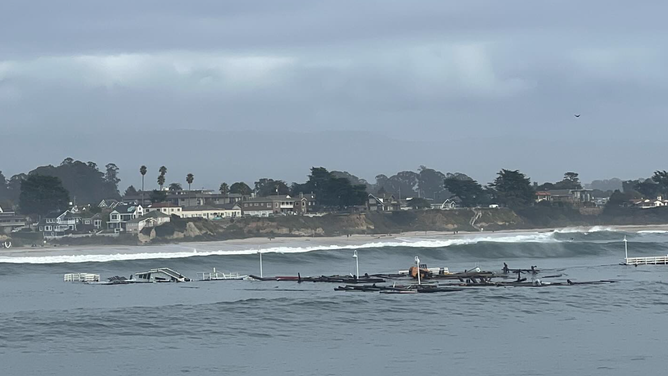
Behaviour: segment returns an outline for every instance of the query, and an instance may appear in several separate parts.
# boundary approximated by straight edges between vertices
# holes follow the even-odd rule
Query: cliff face
[[[351,234],[376,234],[397,233],[409,231],[474,231],[483,228],[493,230],[518,227],[523,222],[514,212],[504,209],[481,209],[473,210],[465,209],[448,211],[435,210],[419,211],[405,211],[390,213],[370,213],[339,215],[333,214],[320,217],[308,217],[294,216],[263,218],[241,218],[234,220],[209,221],[198,219],[187,220],[175,218],[170,223],[151,229],[146,229],[138,236],[141,243],[155,242],[164,242],[176,240],[218,240],[253,237],[293,236],[297,237],[320,236],[333,236]]]
[[[423,210],[383,213],[331,214],[320,217],[308,217],[294,216],[263,218],[242,218],[214,221],[173,217],[170,222],[154,228],[145,228],[138,236],[131,234],[124,234],[118,238],[98,237],[58,240],[62,244],[131,244],[164,243],[176,241],[198,241],[236,239],[254,237],[292,237],[335,236],[351,234],[394,234],[411,231],[495,231],[507,229],[553,228],[574,226],[668,224],[668,207],[644,210],[619,208],[601,211],[582,211],[570,208],[540,207],[536,206],[514,211],[502,208],[496,209]],[[41,240],[27,239],[12,237],[15,245],[41,244]]]

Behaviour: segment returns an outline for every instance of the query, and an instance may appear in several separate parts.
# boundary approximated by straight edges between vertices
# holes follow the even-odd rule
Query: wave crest
[[[393,247],[428,248],[442,248],[454,246],[463,246],[481,243],[556,243],[560,241],[554,237],[554,233],[549,232],[535,233],[508,235],[489,235],[485,236],[473,235],[469,237],[437,239],[413,238],[397,238],[392,241],[379,241],[353,245],[326,245],[306,247],[275,247],[260,249],[261,253],[280,253],[284,254],[320,251],[361,249]],[[258,248],[252,249],[230,250],[202,250],[163,252],[111,253],[103,254],[99,253],[91,254],[0,257],[0,263],[21,264],[47,264],[105,262],[158,259],[171,259],[213,256],[248,255],[257,254]]]

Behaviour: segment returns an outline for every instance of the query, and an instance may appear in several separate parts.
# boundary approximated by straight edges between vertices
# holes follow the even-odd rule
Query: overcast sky
[[[500,168],[520,169],[537,181],[556,180],[566,171],[577,170],[585,181],[609,177],[634,178],[650,175],[654,169],[668,169],[666,142],[668,67],[668,3],[664,1],[565,0],[521,1],[374,0],[156,1],[47,1],[3,0],[0,4],[0,168],[7,176],[70,157],[120,165],[124,185],[137,183],[139,165],[148,164],[152,172],[162,164],[169,168],[168,181],[183,181],[186,173],[194,172],[197,186],[216,188],[221,181],[246,180],[264,176],[292,181],[304,179],[311,164],[345,170],[371,180],[378,173],[390,174],[422,164],[444,171],[461,171],[487,183]]]

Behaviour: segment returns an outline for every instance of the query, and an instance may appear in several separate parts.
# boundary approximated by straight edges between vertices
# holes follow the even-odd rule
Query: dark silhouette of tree
[[[126,190],[124,194],[125,197],[130,196],[136,196],[138,193],[134,186],[130,185]]]
[[[227,183],[223,182],[220,186],[219,189],[220,193],[224,195],[227,195],[229,192],[230,191],[229,187]]]
[[[18,202],[21,190],[21,184],[23,180],[27,179],[28,175],[24,174],[25,173],[21,173],[12,176],[7,183],[7,191],[8,199],[14,203]]]
[[[445,190],[443,183],[446,176],[442,173],[433,169],[428,168],[425,166],[420,166],[418,176],[418,186],[420,197],[434,199],[438,200],[442,199],[446,199],[449,194]]]
[[[418,196],[417,190],[419,185],[419,174],[412,171],[402,171],[388,178],[387,176],[383,174],[376,176],[376,186],[375,184],[376,191],[383,189],[390,194],[397,198],[413,197]],[[438,183],[442,185],[442,180]]]
[[[181,191],[182,189],[182,188],[181,184],[177,183],[171,183],[168,188],[168,190],[173,192],[176,191]]]
[[[531,185],[530,179],[518,170],[510,170],[502,169],[498,174],[498,176],[490,186],[495,189],[497,197],[500,203],[512,208],[521,207],[529,205],[534,201],[535,193]]]
[[[168,169],[164,166],[162,166],[159,168],[159,172],[160,174],[157,181],[160,187],[160,190],[163,190],[163,188],[165,181],[165,177],[167,170]]]
[[[566,172],[562,180],[554,184],[552,189],[582,189],[582,186],[579,180],[579,174],[574,172]]]
[[[51,165],[38,167],[30,172],[29,176],[34,174],[58,177],[70,195],[78,204],[91,203],[97,204],[101,199],[116,199],[121,198],[117,187],[120,180],[117,175],[118,173],[118,167],[112,163],[106,164],[106,173],[101,172],[95,163],[91,162],[85,163],[71,158],[67,158],[58,166]]]
[[[343,178],[347,178],[352,185],[364,185],[369,193],[374,191],[374,187],[370,184],[364,179],[358,177],[346,171],[331,171],[332,177]]]
[[[289,194],[290,190],[284,181],[265,178],[260,178],[255,184],[255,194],[261,197],[265,197],[278,194],[281,195],[285,195]]]
[[[145,181],[145,176],[147,172],[147,167],[144,165],[142,165],[139,170],[140,173],[142,178],[142,183],[141,190],[143,191],[145,190],[144,179]]]
[[[634,185],[634,190],[641,194],[643,198],[652,199],[657,197],[661,192],[661,185],[657,183],[652,179],[646,179],[642,181],[637,181]]]
[[[605,211],[614,213],[616,209],[623,206],[628,205],[631,199],[633,198],[631,193],[627,192],[620,192],[619,190],[615,190],[611,195],[605,207]]]
[[[160,190],[153,190],[150,195],[149,198],[152,203],[164,202],[165,201],[167,196],[167,192]]]
[[[142,205],[144,202],[144,198],[145,186],[144,184],[145,180],[145,176],[147,172],[147,167],[144,165],[142,165],[139,170],[141,175],[142,182],[141,189],[141,199]]]
[[[3,174],[1,170],[0,172],[0,201],[2,201],[7,200],[9,195],[8,191],[9,191],[8,187],[8,183],[6,178]]]
[[[246,195],[250,195],[252,191],[251,189],[246,183],[242,182],[235,182],[230,188],[230,193],[237,194]]]
[[[453,174],[447,174],[444,184],[445,188],[452,194],[460,199],[463,206],[468,207],[475,207],[489,200],[480,184],[466,175],[462,174],[455,175]]]
[[[316,196],[317,202],[321,205],[327,207],[337,207],[342,208],[362,204],[366,201],[368,194],[364,185],[351,185],[349,178],[338,178],[333,175],[323,167],[313,167],[309,176],[309,180],[303,184],[293,184],[292,189],[293,195],[313,192]]]
[[[664,196],[668,196],[668,171],[662,170],[664,171],[655,171],[654,174],[651,179],[658,185],[658,190],[660,194]]]
[[[186,177],[186,181],[188,184],[188,189],[190,192],[191,188],[191,184],[193,183],[194,179],[194,175],[192,173],[188,173]]]
[[[53,211],[63,211],[67,209],[70,201],[69,194],[58,177],[35,174],[32,174],[22,181],[19,202],[20,209],[23,214],[30,215],[37,215],[42,216]]]

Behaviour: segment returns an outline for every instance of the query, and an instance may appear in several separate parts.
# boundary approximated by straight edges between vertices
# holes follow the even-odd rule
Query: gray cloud
[[[202,159],[216,154],[216,149],[234,149],[245,162],[226,172],[243,179],[252,179],[268,168],[275,178],[297,179],[316,160],[372,178],[377,173],[425,164],[445,170],[464,170],[486,182],[502,166],[530,171],[537,180],[556,179],[564,170],[586,171],[592,179],[610,176],[637,177],[661,166],[667,152],[658,144],[645,142],[661,136],[668,111],[662,101],[668,90],[666,28],[663,18],[668,5],[658,1],[635,4],[619,1],[471,1],[467,2],[421,1],[203,1],[188,4],[180,1],[104,2],[81,1],[31,2],[8,0],[0,3],[0,132],[28,148],[31,140],[49,135],[66,136],[67,144],[28,151],[33,157],[14,161],[9,154],[28,150],[0,147],[0,169],[16,172],[34,167],[31,163],[56,163],[75,152],[82,159],[105,158],[131,170],[148,152],[159,153],[159,145],[184,141],[183,131],[192,131],[191,144],[160,157],[177,169],[187,160],[208,185],[215,185],[219,177],[207,178],[203,164],[181,154],[199,147],[195,141],[212,130],[219,146],[208,145]],[[288,154],[299,162],[275,158],[297,147],[286,134],[304,143],[329,145],[312,151],[321,155]],[[95,144],[95,138],[134,141],[136,145],[116,157],[112,144]],[[260,150],[253,139],[279,133],[282,143],[266,143]],[[255,136],[225,137],[240,131],[255,132]],[[351,136],[357,151],[344,148]]]

